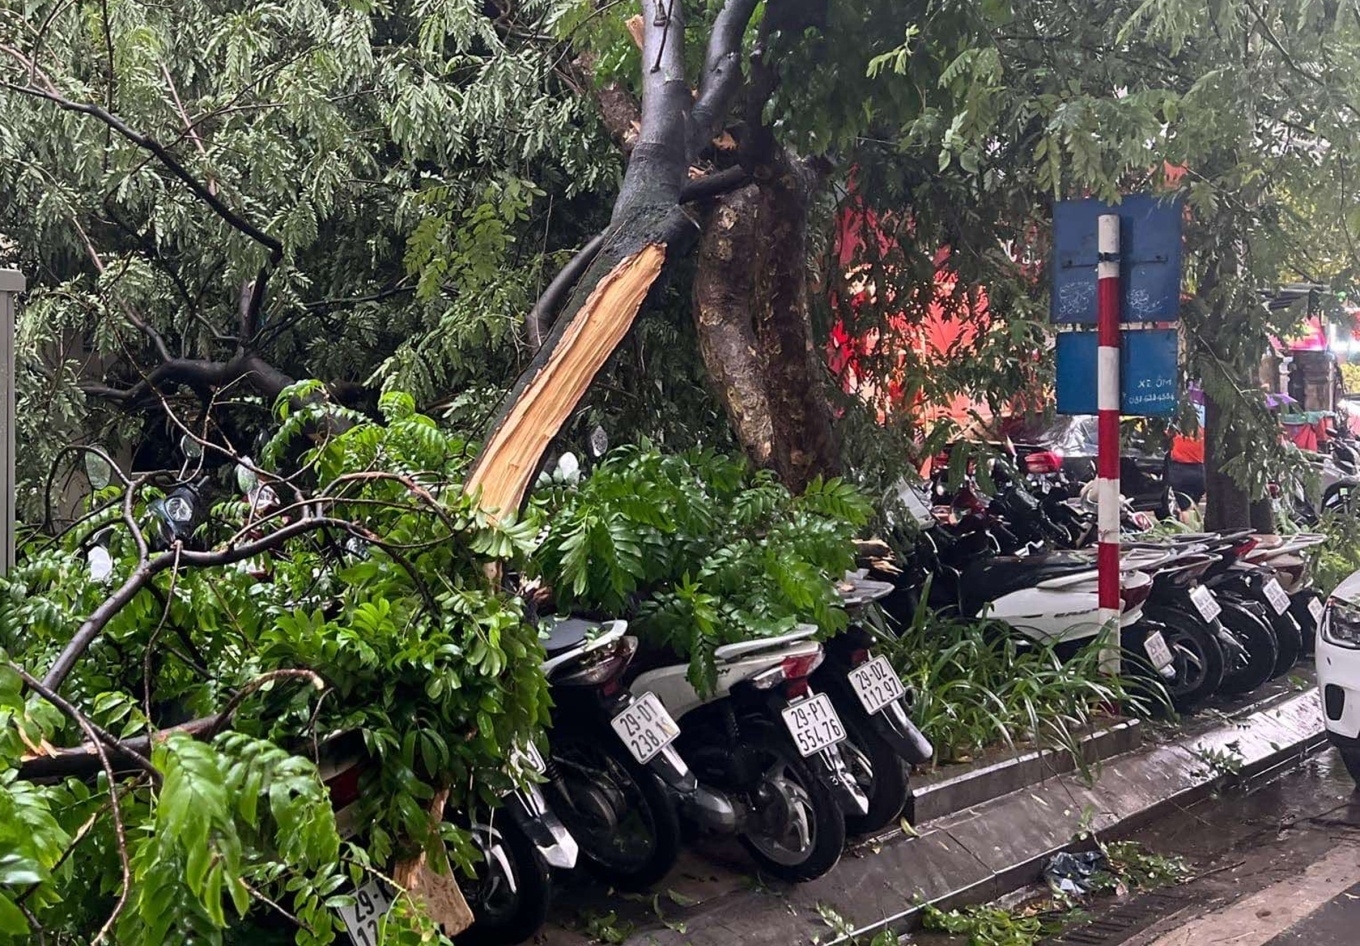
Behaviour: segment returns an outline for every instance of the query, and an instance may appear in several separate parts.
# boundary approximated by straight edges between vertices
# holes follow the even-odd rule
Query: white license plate
[[[679,727],[655,695],[649,692],[638,697],[625,709],[611,720],[612,727],[637,761],[644,764],[679,736]]]
[[[1221,614],[1222,608],[1207,587],[1197,585],[1190,593],[1190,598],[1201,616],[1207,622],[1211,622]]]
[[[394,901],[385,885],[376,879],[369,879],[354,892],[355,904],[336,908],[346,927],[354,946],[377,946],[379,939],[379,923]]]
[[[845,739],[845,730],[828,696],[820,694],[791,705],[782,711],[782,717],[801,755],[806,758]]]
[[[1322,600],[1315,596],[1310,598],[1308,606],[1309,611],[1315,622],[1320,624],[1324,611],[1324,606]]]
[[[1264,589],[1266,597],[1278,615],[1284,615],[1289,607],[1289,597],[1276,578],[1271,578],[1265,585]]]
[[[880,656],[850,671],[848,677],[856,693],[866,712],[872,715],[905,695],[905,689],[886,657]]]
[[[1160,631],[1155,631],[1147,636],[1144,644],[1144,648],[1155,669],[1159,671],[1173,663],[1173,656]]]

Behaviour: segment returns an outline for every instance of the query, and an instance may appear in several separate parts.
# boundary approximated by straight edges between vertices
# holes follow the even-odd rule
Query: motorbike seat
[[[844,580],[837,584],[836,589],[845,607],[852,608],[882,599],[894,591],[896,586],[891,583],[867,578],[862,576],[847,574]]]
[[[814,624],[798,624],[793,631],[775,637],[763,638],[723,645],[715,649],[714,656],[717,661],[733,660],[742,656],[779,647],[814,636],[819,630]]]
[[[992,601],[1007,594],[1027,588],[1031,588],[1043,581],[1094,570],[1095,565],[1089,556],[1063,552],[1055,552],[1046,554],[1021,557],[995,557],[973,563],[966,568],[961,578],[961,585],[965,598],[978,602]]]
[[[602,628],[601,623],[580,618],[570,617],[554,620],[545,624],[542,629],[548,636],[542,640],[546,653],[550,656],[562,653],[578,646],[591,634]]]

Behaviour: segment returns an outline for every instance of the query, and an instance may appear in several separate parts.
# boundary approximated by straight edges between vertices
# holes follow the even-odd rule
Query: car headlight
[[[1329,602],[1322,626],[1324,639],[1329,642],[1347,648],[1360,649],[1360,607],[1333,599]]]

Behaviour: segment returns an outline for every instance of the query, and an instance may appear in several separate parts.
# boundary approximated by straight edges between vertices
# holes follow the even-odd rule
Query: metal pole
[[[0,575],[5,573],[14,565],[15,547],[15,503],[16,495],[15,472],[15,330],[14,297],[25,290],[26,283],[22,274],[17,271],[0,269]]]
[[[1098,419],[1097,495],[1098,503],[1098,601],[1102,625],[1113,630],[1112,647],[1118,648],[1118,620],[1122,607],[1120,593],[1120,359],[1120,217],[1111,213],[1098,218],[1098,309],[1097,313],[1098,345],[1097,365]]]

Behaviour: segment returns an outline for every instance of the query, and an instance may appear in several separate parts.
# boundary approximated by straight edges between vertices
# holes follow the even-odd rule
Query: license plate
[[[872,715],[905,695],[905,689],[886,657],[880,656],[848,672],[849,680],[866,712]]]
[[[798,750],[803,757],[811,756],[843,740],[846,736],[844,728],[828,696],[820,694],[789,706],[782,711],[783,720]]]
[[[1276,578],[1271,578],[1265,585],[1265,594],[1268,600],[1278,615],[1284,615],[1289,607],[1289,597]]]
[[[1161,631],[1155,631],[1147,636],[1144,644],[1144,648],[1155,669],[1159,671],[1173,663],[1173,656],[1165,641]]]
[[[1308,609],[1315,623],[1320,623],[1324,612],[1324,606],[1322,600],[1317,597],[1311,597],[1308,605]]]
[[[1201,616],[1207,622],[1212,622],[1221,614],[1222,608],[1207,587],[1197,585],[1190,593],[1190,598]]]
[[[337,911],[342,919],[355,946],[377,946],[379,939],[379,923],[394,901],[386,886],[376,879],[370,879],[360,886],[353,894],[355,901],[353,905],[337,907]]]
[[[643,765],[679,736],[679,727],[655,695],[649,692],[635,698],[630,705],[611,720],[612,727],[637,761]]]

